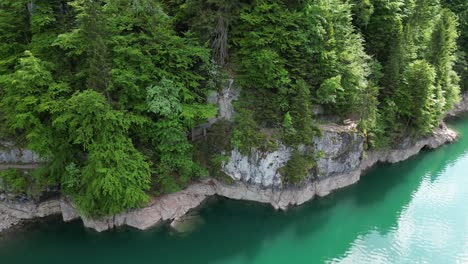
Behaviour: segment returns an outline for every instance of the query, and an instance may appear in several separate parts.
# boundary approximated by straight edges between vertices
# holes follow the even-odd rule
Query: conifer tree
[[[441,2],[444,7],[448,8],[457,15],[458,18],[460,35],[458,39],[458,50],[456,53],[457,60],[453,68],[457,71],[461,78],[460,85],[463,90],[468,90],[468,2],[464,0],[442,0]]]
[[[443,9],[438,20],[436,22],[432,36],[430,52],[430,61],[435,66],[437,75],[437,86],[440,86],[444,94],[446,103],[444,110],[450,109],[459,99],[459,88],[458,83],[459,79],[453,68],[455,62],[456,40],[458,36],[457,27],[457,18],[449,9]]]

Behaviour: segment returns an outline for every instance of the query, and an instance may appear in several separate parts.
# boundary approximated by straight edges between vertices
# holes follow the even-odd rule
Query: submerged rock
[[[173,231],[174,231],[178,234],[186,235],[194,231],[195,230],[204,223],[203,218],[197,213],[198,212],[192,211],[182,217],[177,219],[173,220],[170,225]]]

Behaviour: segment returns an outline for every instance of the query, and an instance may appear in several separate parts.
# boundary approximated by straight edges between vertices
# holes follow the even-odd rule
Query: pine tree
[[[457,60],[453,68],[457,71],[461,78],[460,85],[463,90],[468,90],[468,2],[464,0],[442,0],[441,2],[443,6],[452,10],[458,17],[460,35],[458,39],[458,50],[456,53]]]
[[[19,58],[26,48],[26,47],[31,41],[30,22],[29,24],[30,14],[27,9],[26,0],[21,1],[13,0],[5,0],[0,2],[0,74],[2,75],[11,72],[16,64]]]
[[[437,75],[437,85],[440,86],[444,94],[446,102],[445,110],[451,109],[455,103],[459,100],[459,88],[458,83],[459,79],[453,68],[455,62],[456,40],[458,36],[457,27],[457,18],[449,9],[443,9],[438,20],[437,20],[432,36],[430,54],[430,61],[435,66]]]
[[[66,101],[60,113],[55,116],[53,123],[54,128],[68,136],[68,142],[78,146],[87,152],[87,158],[75,160],[81,171],[66,175],[63,180],[65,192],[72,197],[82,211],[89,215],[106,215],[118,213],[124,210],[144,205],[149,200],[146,192],[150,186],[150,168],[144,157],[134,146],[128,135],[130,120],[120,111],[112,110],[103,95],[93,90],[87,90],[76,93]]]
[[[395,102],[398,109],[398,113],[403,120],[404,125],[406,123],[407,127],[413,129],[417,135],[421,134],[425,135],[431,132],[434,126],[438,124],[440,117],[436,116],[438,112],[435,105],[436,101],[434,97],[435,89],[436,74],[434,68],[427,62],[423,60],[418,60],[408,65],[402,75],[402,82],[398,88],[395,95]],[[414,102],[409,105],[408,101]],[[437,122],[433,123],[435,119]]]

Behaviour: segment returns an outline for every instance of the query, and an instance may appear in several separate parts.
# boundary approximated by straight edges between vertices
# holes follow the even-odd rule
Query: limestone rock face
[[[317,153],[321,153],[320,157],[317,162],[319,177],[328,177],[351,172],[359,168],[363,151],[363,145],[364,139],[355,129],[354,125],[346,126],[328,125],[321,127],[323,134],[321,137],[314,137],[314,146]],[[278,150],[272,152],[264,153],[253,148],[249,156],[244,156],[237,150],[232,150],[229,162],[223,167],[223,171],[234,180],[265,187],[282,187],[281,174],[277,170],[286,165],[291,156],[292,149],[280,144]],[[312,171],[309,178],[313,178],[315,176]]]
[[[38,204],[34,202],[30,201],[22,202],[24,201],[12,201],[6,200],[0,201],[0,232],[1,232],[21,223],[22,221],[30,219],[41,218],[61,213],[60,207],[60,203],[59,199],[53,199],[51,200],[45,201]]]
[[[444,144],[452,142],[456,140],[458,136],[456,132],[447,128],[444,124],[441,127],[434,129],[433,133],[429,136],[419,140],[415,142],[407,141],[402,142],[397,148],[389,150],[379,151],[370,151],[366,153],[361,163],[360,168],[361,170],[365,170],[369,168],[375,164],[379,162],[388,163],[396,163],[407,159],[412,156],[416,155],[418,153],[425,147],[433,149],[438,147]]]
[[[30,201],[10,201],[0,194],[0,232],[9,228],[27,219],[37,218],[55,214],[62,214],[64,221],[70,221],[81,218],[85,226],[100,232],[125,225],[139,229],[144,230],[164,222],[170,222],[174,228],[178,228],[185,220],[181,218],[201,204],[210,196],[217,195],[233,199],[246,200],[270,204],[277,209],[286,209],[291,206],[300,205],[312,199],[316,196],[325,196],[334,190],[348,186],[358,181],[362,172],[378,162],[395,163],[406,159],[416,154],[423,148],[436,148],[443,144],[456,140],[457,134],[443,125],[433,131],[431,135],[416,141],[406,140],[393,149],[382,151],[364,151],[363,144],[364,140],[352,124],[347,126],[340,126],[334,125],[322,126],[323,136],[314,139],[314,145],[317,152],[321,152],[322,156],[318,160],[318,176],[313,172],[299,186],[286,186],[281,183],[281,175],[276,171],[286,164],[291,155],[291,150],[282,145],[275,151],[268,153],[262,153],[254,149],[249,157],[244,156],[239,152],[235,150],[231,153],[231,160],[222,168],[225,173],[235,180],[233,184],[227,184],[217,180],[208,178],[198,182],[179,192],[156,197],[146,207],[132,210],[121,214],[100,218],[88,218],[80,215],[70,201],[65,198],[49,200],[38,204]],[[223,114],[223,118],[230,119],[233,113],[229,107],[229,100],[234,100],[232,96],[227,96],[227,100],[218,98],[226,102],[224,110],[220,110]],[[39,160],[32,155],[12,161],[35,162]],[[13,160],[4,158],[7,163]],[[2,162],[0,151],[0,165]],[[468,101],[466,95],[464,100]]]
[[[235,180],[241,181],[258,185],[265,187],[280,186],[281,184],[281,176],[278,171],[278,169],[286,165],[291,156],[291,150],[284,145],[280,145],[277,151],[267,153],[263,153],[254,149],[251,152],[251,156],[243,156],[237,149],[232,150],[229,162],[223,167],[223,171],[229,176]]]
[[[100,218],[89,218],[80,215],[72,204],[66,198],[50,200],[39,204],[31,202],[20,202],[0,201],[0,231],[7,229],[26,219],[31,219],[56,214],[62,214],[64,221],[70,221],[78,218],[82,219],[84,225],[99,232],[126,225],[132,227],[143,230],[165,222],[171,222],[174,228],[178,228],[185,220],[181,218],[198,206],[210,196],[217,195],[232,199],[245,200],[271,204],[274,208],[283,210],[289,207],[303,204],[317,196],[325,196],[334,190],[353,184],[359,180],[362,171],[379,162],[398,162],[418,153],[424,147],[435,148],[445,143],[456,139],[456,133],[443,126],[435,130],[432,135],[416,142],[403,142],[397,149],[381,152],[369,152],[363,156],[362,149],[362,140],[357,136],[346,136],[344,131],[328,130],[330,134],[315,143],[324,142],[322,148],[324,152],[324,163],[343,159],[344,165],[322,167],[332,169],[319,178],[311,178],[298,186],[289,186],[263,185],[266,183],[264,175],[253,169],[254,165],[247,165],[251,168],[244,173],[256,172],[260,181],[252,181],[252,175],[244,175],[232,184],[227,184],[217,180],[209,178],[194,184],[182,191],[153,198],[150,204],[143,208],[131,210],[121,214]],[[256,160],[260,159],[270,160],[264,156],[257,156]],[[283,147],[277,151],[285,152],[287,148]],[[358,156],[364,158],[356,160]]]
[[[229,121],[233,121],[234,115],[234,108],[232,103],[238,98],[240,91],[239,89],[235,87],[233,79],[229,79],[226,84],[222,90],[218,95],[217,101],[219,110],[218,114],[218,118],[221,119],[225,119]]]
[[[40,159],[38,155],[30,150],[18,148],[14,146],[11,142],[0,141],[0,164],[30,164],[39,163]]]
[[[317,160],[318,174],[319,177],[329,177],[335,175],[351,172],[359,168],[363,151],[364,138],[356,131],[353,125],[349,126],[343,126],[329,125],[327,126],[322,126],[323,136],[314,138],[314,145],[317,152],[321,152],[321,157]]]
[[[62,215],[63,221],[65,222],[69,222],[74,220],[80,218],[80,217],[77,211],[73,205],[66,199],[65,198],[60,201],[60,208]]]

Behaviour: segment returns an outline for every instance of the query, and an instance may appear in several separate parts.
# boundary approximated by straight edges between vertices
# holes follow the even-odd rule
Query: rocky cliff
[[[150,204],[146,207],[120,214],[98,219],[91,219],[80,215],[71,203],[65,198],[52,200],[39,204],[30,203],[24,204],[7,201],[0,201],[0,231],[27,219],[61,213],[65,222],[81,218],[85,226],[100,231],[125,225],[144,230],[161,223],[168,222],[175,227],[184,221],[184,216],[192,209],[197,207],[210,196],[217,195],[233,199],[246,200],[269,204],[278,209],[286,209],[291,206],[300,205],[312,199],[316,196],[325,196],[334,190],[348,186],[357,182],[364,171],[378,162],[395,163],[406,159],[416,154],[423,148],[436,148],[443,144],[454,141],[457,137],[456,133],[443,125],[433,131],[432,135],[414,142],[406,140],[393,149],[382,151],[365,151],[363,139],[353,124],[347,126],[329,125],[322,125],[323,136],[314,139],[314,147],[323,154],[317,161],[317,170],[311,171],[308,179],[299,185],[292,186],[283,184],[278,169],[286,163],[291,155],[291,150],[282,144],[277,150],[269,153],[262,153],[254,149],[249,157],[244,156],[236,150],[232,151],[230,161],[221,168],[228,176],[234,179],[234,183],[228,184],[216,179],[209,178],[193,184],[182,191],[153,198]],[[459,108],[468,110],[468,101],[466,95]],[[222,99],[229,102],[229,97]],[[465,112],[461,109],[457,114]]]

